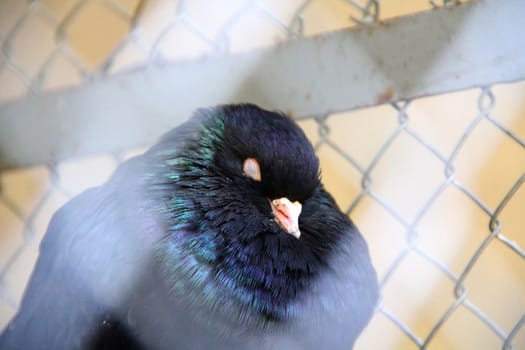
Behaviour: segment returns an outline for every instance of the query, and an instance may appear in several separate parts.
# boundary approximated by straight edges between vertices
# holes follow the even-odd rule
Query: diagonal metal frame
[[[503,7],[497,0],[485,0],[466,3],[456,7],[436,10],[357,28],[288,41],[273,48],[235,55],[223,54],[194,62],[155,65],[151,63],[143,68],[102,79],[95,75],[90,77],[91,82],[74,89],[40,94],[0,105],[0,169],[46,163],[67,158],[130,148],[154,142],[163,131],[183,121],[196,107],[231,102],[253,102],[265,107],[289,112],[299,119],[399,100],[405,100],[483,85],[520,80],[525,78],[525,28],[525,9],[519,0],[508,0]],[[266,12],[255,2],[248,2],[232,17],[232,21],[246,11]],[[180,3],[170,25],[189,21]],[[60,34],[82,6],[77,4],[59,26]],[[76,65],[74,57],[66,44],[56,47]],[[9,45],[11,34],[3,44],[3,52],[7,52],[5,62],[11,62]],[[515,32],[514,40],[501,41],[500,32]],[[226,36],[230,25],[227,21],[218,40]],[[210,38],[203,38],[217,51],[220,47]],[[114,136],[115,129],[120,129],[118,143]],[[64,42],[65,35],[59,34],[60,43]],[[292,20],[296,22],[300,17],[298,13]],[[156,52],[157,42],[151,49]],[[143,94],[145,87],[150,93]],[[486,25],[488,17],[491,25]]]

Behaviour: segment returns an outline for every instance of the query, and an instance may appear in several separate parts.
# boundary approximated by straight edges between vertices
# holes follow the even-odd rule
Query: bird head
[[[260,213],[268,217],[272,217],[280,229],[273,233],[287,233],[299,240],[300,236],[299,218],[303,202],[310,198],[319,184],[319,162],[311,145],[302,131],[293,120],[283,114],[266,111],[252,105],[222,107],[224,121],[222,142],[217,145],[216,164],[223,174],[235,180],[235,186],[245,194],[245,199],[255,205]]]

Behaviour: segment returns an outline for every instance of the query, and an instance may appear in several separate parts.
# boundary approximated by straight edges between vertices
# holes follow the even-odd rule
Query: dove
[[[253,104],[236,104],[197,109],[188,121],[168,132],[146,152],[122,163],[106,183],[77,195],[55,213],[40,246],[40,253],[18,310],[0,338],[0,349],[344,349],[350,349],[373,315],[379,292],[377,279],[366,242],[354,224],[339,208],[322,183],[318,157],[301,128],[284,113],[265,110]]]

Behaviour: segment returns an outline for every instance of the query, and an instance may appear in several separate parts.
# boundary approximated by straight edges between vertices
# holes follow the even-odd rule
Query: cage
[[[103,183],[119,163],[154,143],[158,136],[186,119],[194,108],[220,103],[253,102],[270,109],[279,109],[295,117],[315,146],[321,161],[323,182],[345,212],[350,215],[367,239],[380,282],[382,297],[373,318],[356,345],[356,349],[525,349],[525,237],[523,217],[525,210],[525,26],[525,9],[519,0],[436,1],[432,0],[297,0],[285,2],[270,0],[237,0],[220,2],[172,0],[1,0],[0,13],[0,330],[15,313],[38,253],[38,246],[53,213],[71,197],[90,187]]]

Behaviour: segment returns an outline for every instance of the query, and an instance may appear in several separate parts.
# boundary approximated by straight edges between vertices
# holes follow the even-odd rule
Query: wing
[[[139,179],[134,174],[142,165],[140,158],[124,163],[106,185],[85,191],[62,207],[53,217],[40,247],[40,254],[25,293],[18,313],[8,326],[0,339],[0,349],[61,349],[98,348],[101,343],[114,344],[113,348],[140,348],[128,333],[127,325],[121,323],[118,317],[126,307],[125,303],[131,298],[127,294],[133,287],[147,264],[148,252],[147,245],[154,241],[159,233],[155,221],[140,203]]]

